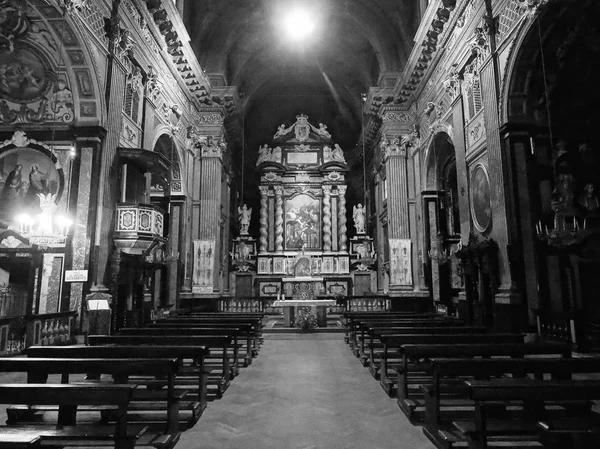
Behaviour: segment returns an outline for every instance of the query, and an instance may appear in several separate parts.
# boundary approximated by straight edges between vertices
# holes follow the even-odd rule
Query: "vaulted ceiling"
[[[368,92],[369,87],[377,86],[383,74],[402,70],[413,44],[413,37],[420,19],[419,0],[203,0],[186,2],[185,18],[193,47],[202,66],[210,76],[213,86],[236,86],[242,97],[246,150],[251,161],[259,145],[269,142],[280,124],[291,125],[299,113],[307,114],[312,123],[323,122],[328,126],[334,140],[349,152],[356,146],[361,127],[361,94]],[[299,42],[288,39],[284,25],[287,12],[302,6],[315,20],[316,28],[312,34]]]

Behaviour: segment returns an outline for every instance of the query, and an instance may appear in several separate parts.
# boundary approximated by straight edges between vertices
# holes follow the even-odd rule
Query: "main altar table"
[[[312,313],[317,317],[317,322],[319,327],[327,327],[327,307],[334,306],[337,304],[336,300],[278,300],[273,303],[273,307],[283,307],[284,315],[284,326],[291,328],[296,311],[296,307],[306,307],[310,308]]]

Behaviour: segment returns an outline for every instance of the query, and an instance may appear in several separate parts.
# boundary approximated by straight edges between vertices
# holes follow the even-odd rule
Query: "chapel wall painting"
[[[48,195],[46,194],[57,195],[54,203],[58,203],[62,183],[59,172],[52,160],[41,152],[31,148],[16,148],[3,152],[0,156],[0,222],[11,223],[17,214],[22,213],[35,214],[41,212],[39,194]]]

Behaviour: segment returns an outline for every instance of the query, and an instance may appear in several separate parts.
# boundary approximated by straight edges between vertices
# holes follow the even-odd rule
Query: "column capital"
[[[284,190],[283,186],[275,186],[274,189],[276,194],[278,195],[282,195],[284,191]]]
[[[412,132],[406,135],[396,134],[388,134],[383,136],[380,143],[380,149],[384,160],[386,160],[390,157],[407,157],[409,150],[414,147],[417,147],[420,143],[418,128],[415,125]]]
[[[332,188],[332,186],[330,185],[324,185],[323,184],[322,189],[325,194],[331,194]]]
[[[343,194],[345,194],[347,190],[347,186],[345,185],[338,185],[337,187],[338,193]]]
[[[259,189],[262,195],[266,195],[267,194],[269,190],[269,186],[259,186]]]

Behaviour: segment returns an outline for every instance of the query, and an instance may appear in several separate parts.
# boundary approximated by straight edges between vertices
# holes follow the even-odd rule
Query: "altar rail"
[[[219,298],[218,305],[218,311],[221,312],[246,313],[251,313],[264,312],[266,307],[277,299],[275,298],[253,297],[239,297],[234,298]]]
[[[374,296],[368,295],[366,296],[357,296],[337,297],[333,298],[328,296],[319,296],[318,299],[335,299],[338,305],[343,308],[344,311],[363,311],[367,312],[376,311],[388,311],[392,310],[392,300],[387,296]]]
[[[576,338],[574,334],[575,330],[575,317],[573,313],[569,312],[553,312],[538,310],[533,310],[536,316],[538,335],[544,339],[560,341],[570,343],[576,343]]]
[[[25,348],[34,345],[49,345],[70,344],[74,342],[74,328],[76,312],[66,312],[31,316],[27,317],[21,316],[14,317],[0,318],[0,356],[4,356],[20,354]]]

